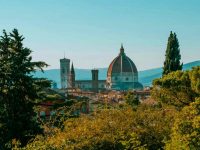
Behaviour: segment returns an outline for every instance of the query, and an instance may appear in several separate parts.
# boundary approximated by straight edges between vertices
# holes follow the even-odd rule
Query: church
[[[70,88],[80,89],[84,91],[92,91],[96,92],[106,90],[120,90],[118,91],[127,90],[140,90],[144,89],[142,84],[138,82],[138,72],[136,66],[132,60],[127,56],[123,47],[123,45],[122,44],[118,55],[118,56],[114,58],[112,62],[110,64],[107,71],[107,79],[105,80],[99,80],[98,77],[98,70],[96,69],[91,70],[92,78],[91,80],[76,80],[75,72],[73,64],[73,62],[70,68],[70,59],[66,59],[66,58],[60,60],[60,64],[61,84],[61,89]]]

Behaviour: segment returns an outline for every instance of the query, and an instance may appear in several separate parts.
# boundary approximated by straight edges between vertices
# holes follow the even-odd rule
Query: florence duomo
[[[91,70],[92,75],[92,79],[90,80],[75,80],[76,78],[73,63],[71,63],[71,69],[70,66],[70,59],[65,58],[61,59],[60,60],[60,67],[61,83],[61,87],[62,89],[67,88],[75,88],[88,91],[92,91],[111,90],[141,90],[143,89],[143,85],[138,81],[138,73],[137,68],[133,61],[126,55],[125,50],[123,46],[123,44],[121,44],[121,48],[120,48],[118,56],[113,59],[110,64],[107,71],[107,79],[105,80],[99,80],[98,77],[99,70],[95,69]]]
[[[200,150],[200,35],[200,0],[154,0],[150,1],[144,0],[28,0],[0,0],[0,126],[0,150]]]

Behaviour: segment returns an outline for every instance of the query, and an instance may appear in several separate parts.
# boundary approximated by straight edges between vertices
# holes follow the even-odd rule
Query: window
[[[116,78],[115,76],[115,80],[118,80],[117,76]]]
[[[127,81],[130,79],[127,77],[126,80]]]

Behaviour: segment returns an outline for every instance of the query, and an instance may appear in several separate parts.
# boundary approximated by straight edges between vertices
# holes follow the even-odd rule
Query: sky
[[[163,66],[167,41],[170,31],[176,32],[179,41],[182,58],[183,63],[200,60],[200,0],[8,0],[0,0],[0,30],[6,29],[8,33],[16,27],[25,38],[24,42],[25,46],[33,50],[33,60],[36,61],[40,60],[44,61],[50,65],[47,69],[52,69],[59,68],[59,59],[66,57],[73,61],[75,68],[88,68],[86,69],[108,67],[111,62],[119,53],[121,42],[124,46],[125,52],[133,61],[139,70],[144,70]]]

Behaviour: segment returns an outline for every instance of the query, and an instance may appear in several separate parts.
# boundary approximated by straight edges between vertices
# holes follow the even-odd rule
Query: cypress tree
[[[181,58],[179,44],[176,34],[171,31],[170,35],[168,39],[168,42],[166,51],[164,64],[163,71],[163,75],[165,75],[173,71],[182,70],[182,65],[184,65],[180,63]]]
[[[43,62],[32,62],[32,58],[30,55],[32,51],[28,48],[24,47],[23,43],[24,37],[18,33],[18,29],[14,29],[10,34],[7,34],[6,31],[3,31],[3,36],[0,37],[0,145],[5,149],[7,148],[12,149],[11,145],[12,139],[18,140],[24,145],[32,138],[36,135],[42,133],[42,129],[37,119],[37,115],[34,109],[35,104],[36,106],[36,101],[39,95],[39,90],[45,87],[49,87],[50,83],[45,85],[41,82],[45,80],[35,78],[30,74],[37,69],[43,70],[42,68],[48,65]]]

